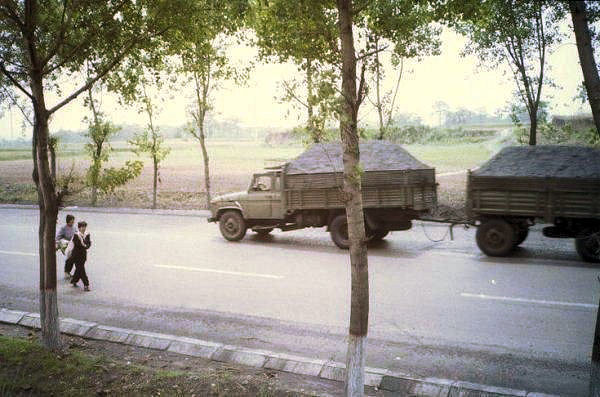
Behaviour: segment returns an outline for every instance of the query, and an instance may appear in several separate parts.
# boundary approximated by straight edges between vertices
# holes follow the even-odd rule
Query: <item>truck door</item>
[[[246,217],[250,219],[270,219],[277,218],[277,214],[274,218],[273,209],[273,201],[281,203],[280,192],[274,191],[274,183],[273,174],[258,174],[254,176],[253,181],[249,189],[248,200],[245,204],[245,209]]]

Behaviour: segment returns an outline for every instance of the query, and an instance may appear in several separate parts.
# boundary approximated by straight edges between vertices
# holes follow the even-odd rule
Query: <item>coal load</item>
[[[396,144],[386,141],[367,141],[359,144],[360,156],[360,162],[364,171],[386,171],[409,170],[423,170],[432,168],[421,162],[414,157],[400,146]],[[299,174],[338,173],[343,172],[343,164],[342,157],[343,151],[341,142],[334,142],[332,143],[316,144],[303,153],[297,158],[289,163],[286,168],[286,174],[290,175]]]
[[[471,173],[475,176],[506,177],[560,178],[573,179],[600,179],[600,150],[588,147],[574,146],[543,146],[532,146],[508,147],[503,149],[478,169]]]
[[[400,146],[386,141],[368,141],[360,144],[360,163],[362,168],[361,183],[363,198],[363,208],[396,208],[411,209],[415,211],[428,211],[436,204],[435,170],[416,159]],[[286,191],[286,203],[292,209],[344,208],[344,201],[340,194],[343,183],[343,152],[341,143],[316,144],[285,166],[284,190]]]

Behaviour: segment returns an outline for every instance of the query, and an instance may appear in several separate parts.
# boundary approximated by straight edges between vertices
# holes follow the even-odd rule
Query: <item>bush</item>
[[[562,145],[579,145],[600,146],[600,138],[597,133],[595,128],[574,128],[572,125],[568,124],[561,126],[545,123],[539,126],[537,139],[539,144]],[[529,128],[518,128],[515,132],[518,141],[523,144],[527,143],[529,139]]]

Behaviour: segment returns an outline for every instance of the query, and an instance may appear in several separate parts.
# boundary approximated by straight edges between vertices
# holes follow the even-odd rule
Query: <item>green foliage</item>
[[[460,128],[434,128],[422,125],[413,125],[409,126],[396,126],[388,127],[386,139],[392,142],[400,144],[443,144],[474,143],[482,142],[488,140],[495,134],[495,130],[470,129]],[[376,139],[380,131],[374,129],[364,130],[361,136],[365,139]]]
[[[576,128],[568,124],[560,127],[550,123],[544,123],[539,126],[539,144],[558,144],[600,146],[600,138],[597,133],[595,128]],[[518,142],[525,145],[528,141],[528,135],[526,129],[522,128],[516,128],[515,133]]]
[[[503,63],[509,66],[516,85],[518,99],[526,109],[532,125],[536,122],[543,85],[554,85],[545,72],[548,52],[562,37],[558,27],[565,14],[564,7],[555,7],[555,2],[546,0],[531,1],[527,0],[450,0],[445,7],[449,12],[446,18],[458,31],[469,38],[469,43],[463,53],[477,55],[481,63],[491,68],[496,68]],[[535,143],[535,131],[531,131],[530,142]]]
[[[171,148],[164,146],[164,137],[160,135],[158,127],[154,127],[152,128],[148,128],[141,133],[135,135],[133,139],[127,142],[135,147],[131,150],[138,155],[146,152],[152,158],[156,165],[159,165],[170,152]]]
[[[335,2],[312,0],[298,2],[294,0],[263,0],[254,3],[252,24],[257,34],[257,43],[261,58],[295,62],[305,74],[304,82],[283,82],[284,93],[282,99],[294,103],[298,107],[306,110],[306,126],[303,130],[314,143],[326,138],[325,128],[329,121],[335,118],[340,119],[342,99],[339,91],[341,59],[341,50],[339,46],[338,11]],[[373,67],[373,57],[385,46],[392,47],[395,59],[417,57],[437,53],[439,46],[438,36],[441,29],[431,24],[435,17],[431,1],[417,2],[410,0],[395,1],[389,0],[367,1],[355,1],[353,19],[356,26],[357,58],[362,64],[361,68]],[[361,78],[362,91],[359,98],[367,91],[365,81]],[[381,40],[387,43],[383,46],[373,45]]]

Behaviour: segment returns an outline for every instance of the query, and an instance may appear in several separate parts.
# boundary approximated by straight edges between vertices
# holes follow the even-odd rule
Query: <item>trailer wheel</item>
[[[600,230],[596,229],[586,229],[582,234],[583,237],[577,237],[575,240],[575,244],[576,250],[580,257],[585,261],[593,263],[600,263]]]
[[[476,241],[478,246],[482,252],[489,256],[505,256],[511,252],[515,245],[516,239],[516,234],[513,228],[509,223],[502,219],[491,219],[483,222],[478,228],[476,234]]]
[[[331,223],[329,228],[332,241],[341,249],[349,249],[350,243],[348,233],[347,219],[345,214],[342,214],[335,217]]]
[[[514,247],[518,246],[524,242],[528,236],[529,229],[526,227],[516,226],[515,229],[515,240]]]
[[[222,214],[219,220],[219,226],[221,233],[226,240],[233,241],[237,241],[241,240],[245,236],[247,229],[246,224],[241,214],[237,211],[227,211]]]
[[[371,233],[370,240],[373,241],[380,241],[382,240],[388,235],[389,231],[384,229],[378,229]]]

